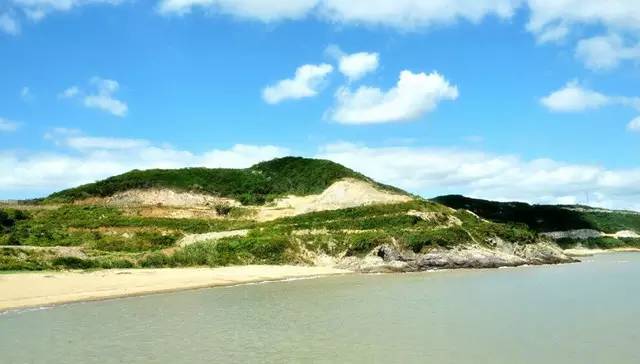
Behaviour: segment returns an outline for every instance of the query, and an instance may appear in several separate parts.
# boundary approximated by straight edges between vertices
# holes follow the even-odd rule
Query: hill
[[[398,193],[406,193],[396,188],[380,184],[365,176],[332,161],[297,157],[286,157],[260,163],[245,169],[220,169],[198,168],[168,169],[135,170],[96,182],[50,194],[46,201],[67,202],[96,197],[105,197],[129,190],[167,189],[184,192],[192,192],[233,199],[245,205],[260,205],[279,197],[290,195],[302,196],[321,193],[333,183],[346,178],[367,182],[383,190]]]
[[[604,248],[629,245],[640,246],[640,240],[634,236],[640,234],[640,213],[630,211],[610,210],[578,205],[535,205],[519,202],[500,202],[469,198],[458,195],[448,195],[434,198],[433,201],[455,209],[466,209],[485,219],[501,223],[509,223],[522,224],[535,231],[557,239],[560,244],[570,246],[579,243],[589,246]]]
[[[485,221],[463,209],[452,209],[438,203],[420,199],[396,188],[380,184],[361,174],[331,161],[291,157],[287,157],[257,164],[247,169],[217,169],[193,168],[166,170],[133,171],[97,182],[52,194],[44,204],[0,206],[0,270],[142,267],[213,266],[247,264],[288,264],[325,265],[361,271],[412,271],[445,268],[473,268],[568,262],[572,261],[559,247],[526,226]]]

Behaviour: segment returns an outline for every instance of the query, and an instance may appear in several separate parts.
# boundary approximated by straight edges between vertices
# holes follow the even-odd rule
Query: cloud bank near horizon
[[[328,159],[344,165],[379,181],[428,197],[446,194],[463,194],[474,197],[501,200],[513,200],[537,203],[559,203],[566,204],[585,203],[586,195],[593,206],[640,210],[640,169],[609,169],[595,165],[572,163],[547,159],[526,160],[514,155],[494,154],[475,149],[437,148],[426,146],[405,146],[377,147],[345,142],[321,145],[309,157]],[[134,169],[163,168],[175,168],[199,166],[214,168],[246,168],[258,162],[297,153],[283,146],[236,144],[227,148],[218,148],[198,153],[141,139],[113,138],[90,136],[76,130],[56,129],[44,135],[56,148],[55,152],[40,153],[34,152],[22,153],[8,150],[0,151],[0,170],[5,172],[0,175],[0,198],[25,198],[40,197],[55,191],[94,181]]]

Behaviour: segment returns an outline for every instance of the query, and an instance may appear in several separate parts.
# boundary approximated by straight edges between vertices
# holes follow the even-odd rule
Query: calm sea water
[[[34,311],[12,312],[0,315],[0,363],[264,363],[298,362],[351,363],[387,362],[402,363],[604,363],[609,364],[640,363],[640,254],[620,253],[586,258],[586,262],[569,265],[474,271],[461,271],[384,275],[356,275],[201,290],[69,305]]]

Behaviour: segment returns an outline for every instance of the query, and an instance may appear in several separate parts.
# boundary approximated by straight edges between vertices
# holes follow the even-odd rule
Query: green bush
[[[68,257],[58,257],[52,260],[52,265],[55,267],[70,269],[88,269],[94,267],[93,263],[89,260],[84,259],[80,258],[67,256]]]

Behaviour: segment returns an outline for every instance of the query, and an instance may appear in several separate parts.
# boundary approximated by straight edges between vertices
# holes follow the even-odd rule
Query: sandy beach
[[[598,249],[581,248],[577,248],[567,249],[563,250],[564,253],[570,256],[578,257],[583,256],[591,256],[595,254],[599,254],[621,252],[640,252],[640,248],[627,247],[629,248]]]
[[[44,306],[71,302],[103,299],[198,288],[233,285],[247,283],[350,273],[350,271],[324,267],[252,265],[214,268],[178,268],[156,269],[118,269],[83,272],[43,272],[0,274],[0,311],[19,308]]]

